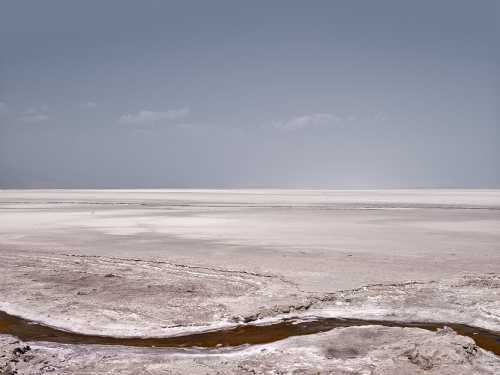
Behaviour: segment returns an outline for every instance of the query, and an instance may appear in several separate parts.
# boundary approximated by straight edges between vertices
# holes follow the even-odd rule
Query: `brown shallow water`
[[[420,328],[433,331],[448,326],[461,335],[471,337],[479,347],[500,355],[500,333],[460,324],[408,322],[395,322],[371,320],[329,318],[321,318],[306,321],[293,319],[288,319],[277,323],[266,325],[241,325],[233,328],[181,336],[162,338],[124,338],[94,335],[88,335],[65,331],[26,320],[0,311],[0,333],[13,335],[24,341],[42,341],[69,344],[82,344],[115,345],[141,347],[211,348],[228,347],[234,347],[246,344],[260,344],[269,343],[290,337],[324,332],[336,328],[343,327],[373,325]]]

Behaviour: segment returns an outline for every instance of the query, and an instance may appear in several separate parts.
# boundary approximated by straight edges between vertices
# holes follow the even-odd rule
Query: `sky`
[[[0,0],[0,188],[411,188],[415,187],[500,188],[500,2],[496,0],[260,1],[48,0],[44,1]]]

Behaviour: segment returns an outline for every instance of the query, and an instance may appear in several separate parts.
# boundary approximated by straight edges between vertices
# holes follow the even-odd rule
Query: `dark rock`
[[[24,354],[30,350],[31,350],[30,346],[26,346],[22,347],[17,347],[13,350],[13,354],[17,356],[23,355]]]

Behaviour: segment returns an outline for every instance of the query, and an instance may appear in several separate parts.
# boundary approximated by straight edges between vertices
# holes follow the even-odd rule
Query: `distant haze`
[[[272,187],[295,188],[398,187],[500,187],[500,2],[495,0],[351,1],[85,1],[49,0],[45,1],[3,0],[0,15],[0,188],[184,187],[199,188]]]

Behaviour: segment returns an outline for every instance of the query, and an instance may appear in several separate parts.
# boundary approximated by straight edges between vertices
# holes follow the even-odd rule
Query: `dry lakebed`
[[[40,190],[0,190],[0,374],[452,374],[500,374],[500,191],[494,190]]]

